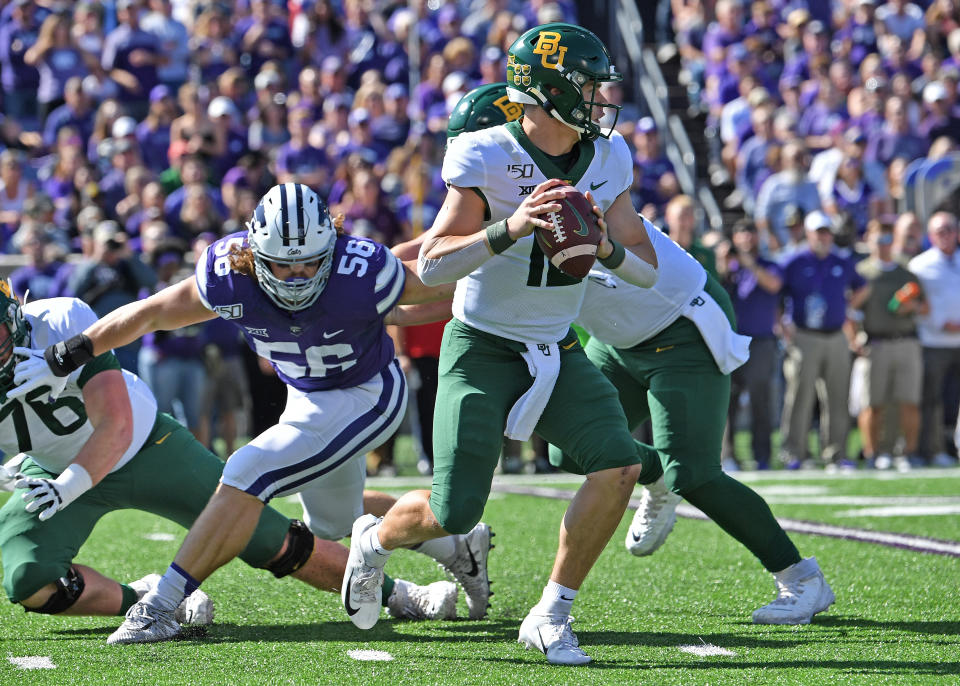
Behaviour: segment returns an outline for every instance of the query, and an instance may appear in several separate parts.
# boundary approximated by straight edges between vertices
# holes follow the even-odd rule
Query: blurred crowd
[[[798,1],[670,0],[669,25],[658,26],[661,59],[679,59],[692,115],[705,114],[710,157],[710,181],[717,188],[733,188],[721,198],[728,213],[742,213],[744,220],[694,239],[689,231],[674,233],[669,207],[690,200],[667,199],[665,222],[672,234],[724,283],[734,300],[740,332],[753,336],[750,361],[734,374],[730,427],[751,427],[750,452],[738,455],[731,436],[725,448],[727,467],[752,458],[761,469],[778,463],[789,468],[821,465],[840,470],[856,468],[859,455],[848,448],[848,429],[855,420],[867,465],[881,469],[955,465],[960,366],[960,266],[957,255],[957,205],[954,197],[920,215],[909,211],[907,173],[924,161],[955,157],[960,141],[960,3],[955,0],[802,0]],[[778,451],[772,455],[770,436],[779,427]],[[812,425],[819,429],[819,441],[808,438]]]
[[[242,229],[264,191],[278,181],[310,184],[344,218],[347,231],[393,245],[429,228],[446,192],[439,174],[449,110],[471,87],[504,79],[507,47],[529,26],[554,21],[578,22],[573,0],[424,0],[407,4],[382,0],[9,0],[0,7],[0,252],[26,256],[11,279],[20,297],[79,296],[100,315],[190,274],[195,258],[213,239]],[[950,463],[960,384],[960,268],[953,268],[958,227],[950,208],[929,218],[900,213],[905,168],[914,159],[947,155],[960,142],[960,11],[957,0],[920,4],[866,0],[775,0],[744,5],[735,0],[661,0],[694,111],[706,111],[715,181],[735,184],[724,204],[747,218],[724,232],[697,236],[696,205],[681,193],[655,122],[627,98],[622,84],[605,84],[605,98],[624,105],[616,125],[635,154],[634,205],[694,254],[734,295],[743,332],[755,336],[750,363],[735,377],[732,426],[752,428],[752,453],[738,454],[729,441],[726,464],[851,466],[846,442],[851,410],[857,416],[870,465],[897,468]],[[151,383],[163,409],[173,412],[205,442],[219,434],[230,449],[239,429],[253,435],[276,420],[284,402],[283,387],[226,326],[214,323],[161,334],[117,352],[121,362]],[[429,439],[440,325],[394,332],[402,362],[420,395],[411,405],[422,472],[430,469]],[[821,444],[811,452],[806,437],[817,405]],[[391,469],[391,443],[370,461],[372,471]],[[506,446],[507,464],[518,469],[521,446]],[[780,424],[780,453],[771,456],[770,437]],[[538,466],[546,469],[542,446],[533,444]]]

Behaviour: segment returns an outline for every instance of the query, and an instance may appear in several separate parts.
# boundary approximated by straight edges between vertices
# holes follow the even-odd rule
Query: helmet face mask
[[[553,23],[532,28],[515,40],[508,52],[507,77],[507,93],[512,102],[536,105],[544,108],[554,117],[591,140],[600,137],[609,138],[615,126],[621,106],[596,99],[600,83],[621,81],[623,77],[617,70],[608,51],[596,35],[586,29],[567,23]],[[615,112],[614,124],[603,130],[594,120],[594,112],[604,113],[604,108],[612,108]]]
[[[12,385],[16,360],[13,354],[13,348],[23,346],[28,336],[29,326],[23,317],[20,304],[7,281],[0,281],[0,339],[0,394],[5,401],[5,393]]]
[[[248,243],[254,257],[255,274],[262,290],[279,308],[291,311],[301,311],[313,305],[319,297],[331,272],[336,233],[325,204],[312,190],[301,184],[287,183],[272,187],[263,197],[254,212],[252,220],[247,223]],[[318,264],[316,273],[309,277],[280,279],[273,272],[270,263],[287,266]]]

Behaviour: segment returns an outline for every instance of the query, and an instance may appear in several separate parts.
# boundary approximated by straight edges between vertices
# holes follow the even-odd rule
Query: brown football
[[[597,250],[602,235],[596,217],[586,197],[573,186],[565,185],[554,189],[563,191],[564,195],[559,201],[561,207],[560,211],[541,216],[553,224],[553,229],[549,230],[538,227],[535,230],[536,239],[545,255],[555,267],[569,276],[580,279],[585,278],[594,264]]]

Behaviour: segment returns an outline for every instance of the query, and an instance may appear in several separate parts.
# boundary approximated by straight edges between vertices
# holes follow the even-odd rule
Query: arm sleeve
[[[405,282],[406,274],[402,262],[383,245],[378,244],[374,259],[374,265],[376,272],[374,288],[376,308],[379,315],[384,316],[396,305],[402,295]]]

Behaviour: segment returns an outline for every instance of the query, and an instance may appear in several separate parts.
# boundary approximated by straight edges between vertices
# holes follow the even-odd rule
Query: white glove
[[[14,387],[7,392],[7,399],[14,399],[25,395],[34,389],[44,386],[49,386],[48,400],[52,401],[57,399],[64,389],[68,380],[67,376],[60,377],[55,375],[45,360],[43,349],[32,349],[24,347],[14,347],[13,354],[21,358],[15,366],[14,380]]]
[[[11,492],[15,490],[15,482],[20,476],[18,473],[19,467],[27,456],[25,453],[19,453],[4,464],[0,466],[0,490]]]
[[[63,509],[92,487],[92,480],[88,472],[81,465],[72,464],[54,480],[43,478],[21,477],[15,484],[16,489],[32,489],[23,495],[22,499],[25,503],[25,510],[29,513],[35,512],[41,508],[45,508],[39,515],[40,521],[46,521]]]

